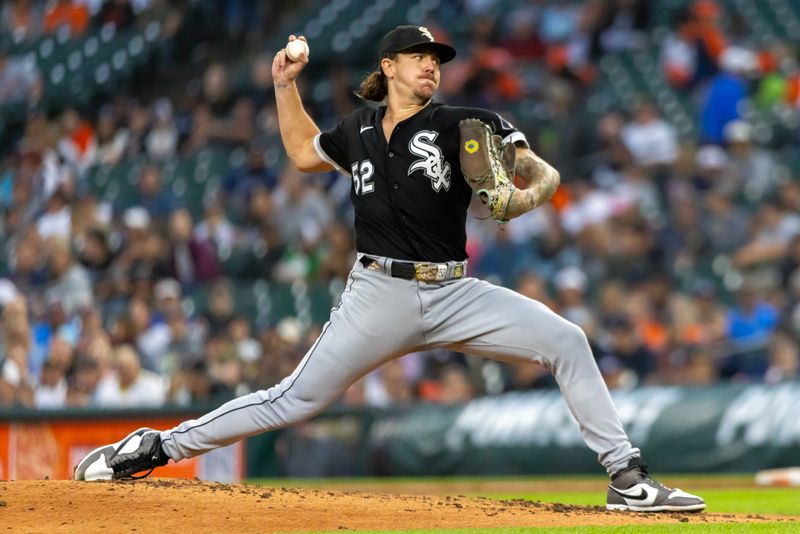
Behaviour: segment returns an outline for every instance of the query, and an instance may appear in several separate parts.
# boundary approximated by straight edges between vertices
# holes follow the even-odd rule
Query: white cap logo
[[[424,36],[432,42],[434,41],[434,38],[429,30],[425,27],[418,27],[419,30],[423,36]]]

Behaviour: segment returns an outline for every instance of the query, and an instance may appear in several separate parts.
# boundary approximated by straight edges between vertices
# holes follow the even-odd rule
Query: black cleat
[[[140,428],[127,436],[119,442],[96,449],[86,456],[76,465],[73,476],[75,480],[103,480],[143,478],[149,475],[155,467],[165,465],[169,459],[164,453],[160,445],[160,432],[147,428]],[[132,476],[143,471],[148,471],[143,476]]]
[[[646,464],[639,458],[632,458],[628,467],[614,475],[608,489],[606,509],[611,510],[642,512],[661,512],[665,511],[684,512],[692,512],[704,510],[706,506],[703,498],[684,492],[679,489],[671,489],[652,479],[648,476]]]

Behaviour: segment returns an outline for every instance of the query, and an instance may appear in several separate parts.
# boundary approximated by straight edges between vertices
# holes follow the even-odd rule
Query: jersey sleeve
[[[313,144],[317,153],[322,160],[331,165],[344,174],[351,175],[348,170],[349,162],[347,148],[347,126],[349,117],[346,117],[333,128],[329,130],[319,133],[314,139]]]
[[[481,120],[486,123],[490,124],[494,133],[501,136],[503,143],[511,142],[518,146],[530,147],[528,142],[526,136],[508,121],[495,112],[478,108],[470,108],[468,115],[472,118],[476,118]]]

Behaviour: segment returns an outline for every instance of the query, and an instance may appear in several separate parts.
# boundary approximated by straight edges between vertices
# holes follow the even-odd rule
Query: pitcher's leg
[[[358,271],[343,294],[340,307],[333,311],[320,336],[293,373],[274,387],[237,398],[196,420],[185,421],[177,427],[161,433],[162,447],[169,457],[175,460],[191,457],[234,442],[245,437],[285,427],[311,417],[329,405],[349,386],[359,378],[388,359],[408,352],[421,342],[418,299],[410,284],[402,284],[379,273]],[[387,295],[392,295],[392,307],[380,305]]]
[[[579,424],[584,439],[588,446],[598,454],[598,460],[611,474],[627,466],[630,459],[640,455],[639,450],[631,445],[593,356],[585,335],[580,328],[559,316],[542,304],[507,289],[474,279],[469,279],[455,285],[444,301],[436,300],[436,305],[447,307],[459,302],[458,320],[445,321],[435,329],[429,340],[433,343],[447,343],[465,352],[502,360],[521,361],[535,361],[550,369],[559,385],[569,409]]]

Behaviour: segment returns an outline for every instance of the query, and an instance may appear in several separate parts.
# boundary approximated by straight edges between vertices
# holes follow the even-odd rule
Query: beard
[[[415,97],[421,101],[426,101],[431,100],[435,92],[435,88],[432,88],[428,86],[420,87],[416,88],[411,92]]]

